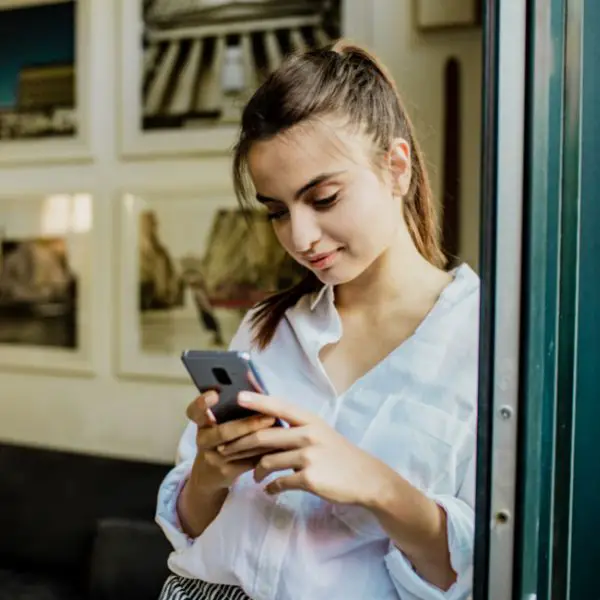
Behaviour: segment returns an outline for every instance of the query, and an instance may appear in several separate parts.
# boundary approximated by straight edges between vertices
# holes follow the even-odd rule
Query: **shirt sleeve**
[[[451,565],[457,575],[457,580],[447,591],[443,591],[421,578],[400,550],[392,544],[385,560],[388,571],[400,597],[404,600],[466,600],[472,591],[474,531],[474,508],[476,457],[474,452],[469,461],[463,482],[456,496],[447,495],[431,496],[445,511],[447,516],[447,533]]]
[[[190,475],[196,455],[196,425],[189,421],[178,443],[175,468],[171,469],[162,482],[158,492],[155,520],[161,528],[175,550],[182,550],[192,545],[194,540],[183,532],[177,513],[177,504],[178,498],[184,486]],[[251,343],[250,313],[248,313],[240,325],[229,346],[229,350],[236,350],[245,351],[250,349]]]

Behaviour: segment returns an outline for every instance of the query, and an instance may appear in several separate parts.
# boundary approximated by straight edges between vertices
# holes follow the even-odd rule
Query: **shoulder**
[[[477,274],[467,265],[463,264],[455,270],[455,279],[444,299],[442,318],[438,324],[437,331],[439,345],[438,350],[442,358],[441,368],[437,372],[438,382],[453,393],[452,395],[460,406],[459,413],[472,413],[476,410],[479,364],[480,280]]]
[[[481,285],[479,277],[468,264],[464,263],[455,270],[455,278],[450,293],[446,299],[448,306],[448,315],[454,323],[454,329],[462,333],[458,338],[462,338],[466,345],[472,347],[474,342],[478,342],[480,314],[480,293]]]

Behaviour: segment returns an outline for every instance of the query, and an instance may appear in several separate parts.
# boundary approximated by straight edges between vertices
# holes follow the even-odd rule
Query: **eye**
[[[285,217],[288,213],[288,211],[286,210],[280,210],[278,211],[268,212],[267,215],[268,220],[273,221],[280,220]]]
[[[332,206],[337,201],[338,197],[338,192],[332,195],[325,198],[319,199],[313,201],[313,205],[317,208],[324,209]]]

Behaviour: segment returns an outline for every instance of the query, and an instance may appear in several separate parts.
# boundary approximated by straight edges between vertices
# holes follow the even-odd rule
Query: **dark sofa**
[[[157,600],[164,579],[168,576],[167,559],[171,547],[154,521],[156,495],[160,483],[170,466],[123,460],[0,443],[0,600]]]

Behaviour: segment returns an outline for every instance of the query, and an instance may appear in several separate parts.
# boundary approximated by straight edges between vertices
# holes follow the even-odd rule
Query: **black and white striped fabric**
[[[240,587],[234,586],[210,583],[197,579],[190,579],[172,575],[166,580],[160,595],[159,600],[251,600]]]

